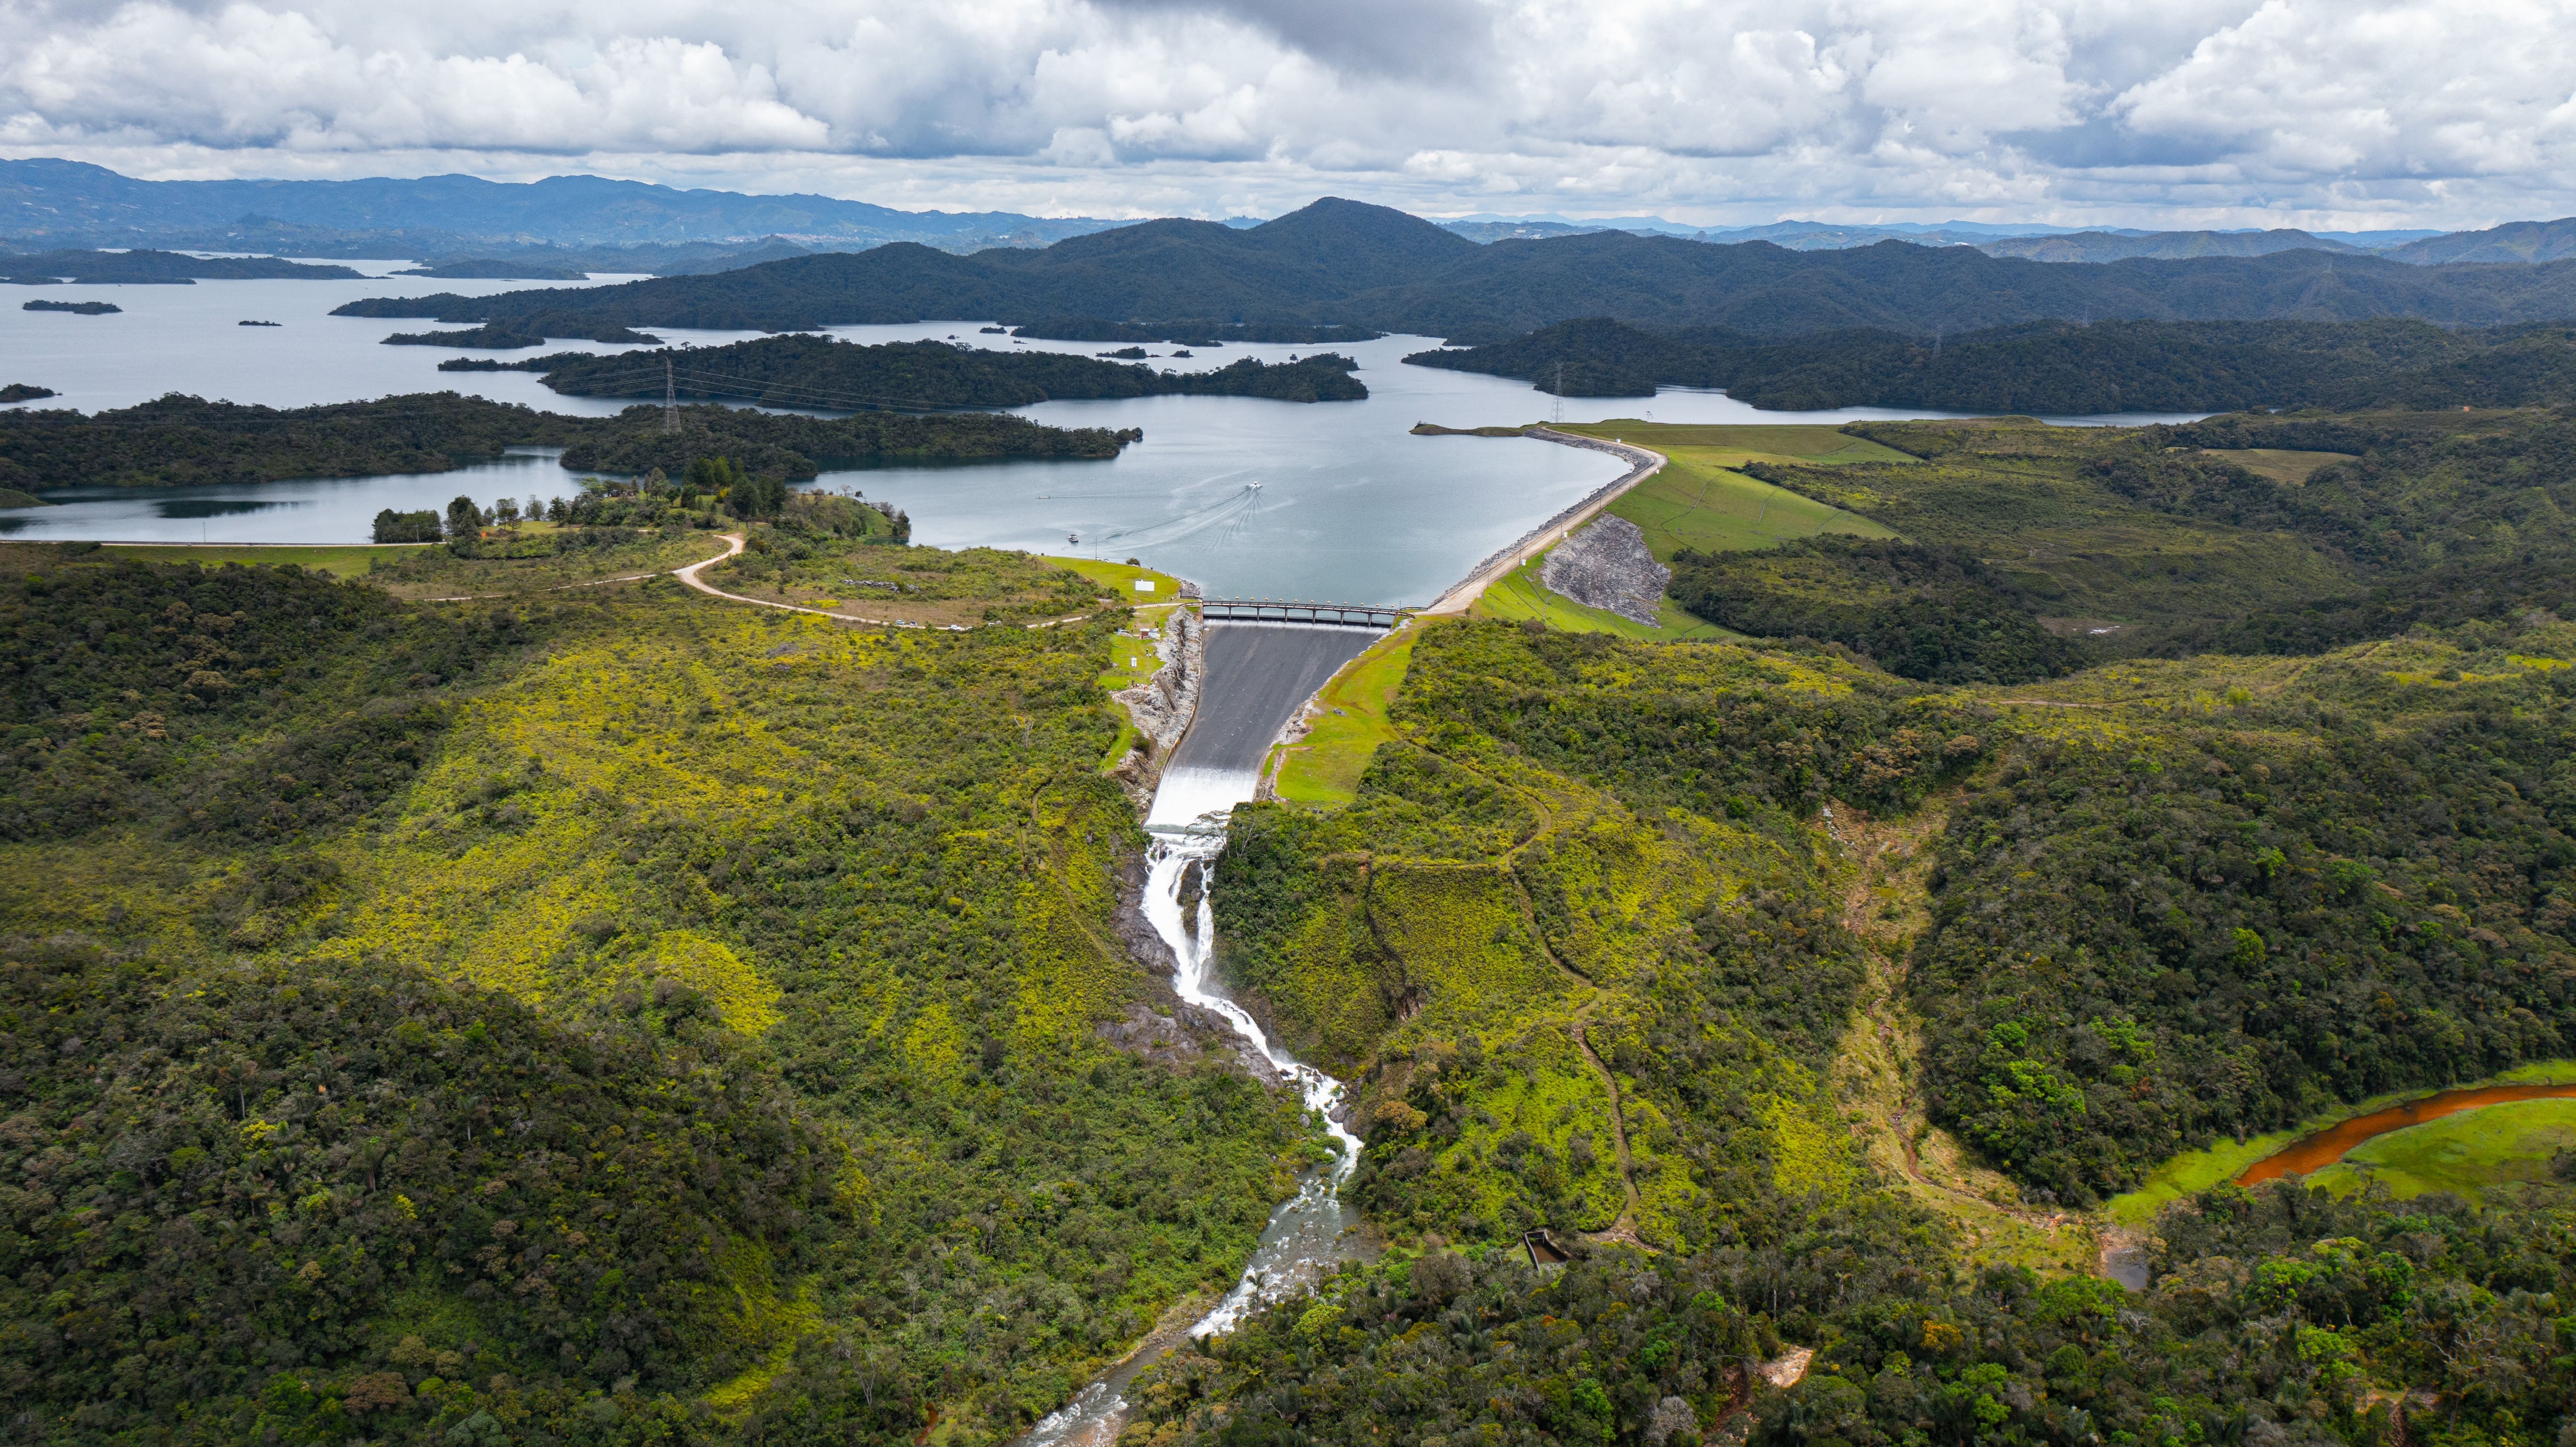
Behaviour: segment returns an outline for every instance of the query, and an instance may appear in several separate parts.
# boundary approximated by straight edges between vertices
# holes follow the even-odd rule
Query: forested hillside
[[[1747,474],[1883,523],[1918,545],[1970,549],[2008,590],[1983,602],[2084,638],[2097,656],[2312,652],[2402,632],[2412,623],[2508,622],[2535,608],[2568,607],[2576,571],[2558,520],[2576,501],[2567,479],[2576,426],[2564,412],[2523,411],[2219,417],[2189,426],[2130,429],[2049,428],[2029,419],[1853,424],[1846,430],[1920,459],[1823,467],[1782,458],[1746,462]],[[1764,634],[1853,640],[1852,627],[1907,627],[1905,612],[1852,553],[1846,565],[1829,549],[1807,553],[1796,589],[1763,584]],[[1753,590],[1730,602],[1694,583],[1712,611],[1751,620]],[[1710,564],[1746,578],[1775,564],[1742,557]]]
[[[1141,845],[1127,800],[1099,771],[1121,728],[1095,683],[1122,610],[1048,630],[862,632],[650,585],[523,594],[482,604],[413,604],[290,569],[173,567],[19,544],[7,553],[7,641],[6,1142],[0,1362],[18,1431],[54,1441],[910,1441],[932,1418],[989,1441],[1045,1410],[1180,1299],[1227,1285],[1308,1144],[1296,1100],[1245,1074],[1220,1036],[1176,1019],[1169,990],[1122,945],[1121,885]],[[905,548],[816,532],[795,545],[865,551],[844,567],[904,563]],[[1019,557],[990,580],[1023,592],[1071,576]],[[1132,1055],[1096,1027],[1165,1020]]]
[[[364,275],[350,267],[291,262],[275,257],[199,257],[180,252],[143,249],[109,251],[72,249],[25,254],[0,254],[0,280],[23,284],[42,284],[64,280],[80,284],[192,284],[195,279],[255,279],[358,280]]]
[[[903,520],[848,497],[791,499],[761,467],[857,429],[965,441],[1016,418],[781,417],[692,406],[672,434],[650,408],[569,446],[632,449],[667,478],[511,534],[466,503],[449,536],[348,583],[290,568],[148,564],[103,548],[0,547],[0,1073],[0,1364],[18,1433],[38,1442],[1001,1443],[1161,1327],[1172,1349],[1127,1387],[1123,1447],[1391,1444],[2445,1443],[2555,1442],[2576,1416],[2561,1294],[2576,1293],[2576,1155],[2507,1131],[2494,1171],[2399,1195],[2388,1184],[2230,1186],[2236,1158],[2394,1092],[2562,1075],[2576,1048],[2576,647],[2559,526],[2573,421],[2551,410],[2240,414],[2177,428],[2051,429],[2023,417],[1789,429],[1596,425],[1681,455],[1649,488],[1639,539],[1674,567],[1670,602],[1751,640],[1670,644],[1537,619],[1418,619],[1289,751],[1356,745],[1339,800],[1245,804],[1207,870],[1217,972],[1278,1039],[1348,1082],[1360,1245],[1338,1270],[1208,1339],[1182,1340],[1327,1144],[1296,1096],[1168,985],[1171,960],[1136,909],[1148,845],[1124,780],[1152,755],[1106,690],[1134,676],[1135,617],[1095,576],[1013,551],[909,548]],[[883,628],[757,604],[882,613]],[[661,576],[688,560],[723,598]]]
[[[2087,415],[2091,413],[2558,405],[2576,399],[2576,333],[2561,322],[2458,332],[2418,321],[2037,322],[1932,338],[1881,328],[1830,331],[1794,340],[1766,340],[1717,327],[1653,332],[1605,318],[1562,323],[1507,342],[1411,354],[1409,364],[1532,379],[1537,389],[1572,396],[1652,396],[1659,386],[1718,388],[1758,409],[1792,411],[1868,406],[1993,414]]]
[[[1486,623],[1426,632],[1356,802],[1326,817],[1277,806],[1241,812],[1217,878],[1223,958],[1275,1020],[1366,1080],[1360,1200],[1417,1249],[1361,1267],[1158,1369],[1141,1388],[1139,1441],[1675,1441],[1745,1432],[1768,1443],[2043,1440],[2391,1441],[2398,1429],[2488,1440],[2560,1422],[2571,1386],[2550,1295],[2575,1284],[2568,1187],[2406,1201],[2226,1187],[2178,1205],[2147,1248],[2155,1289],[2136,1297],[2062,1252],[2068,1217],[2169,1155],[2391,1089],[2471,1079],[2568,1052],[2563,891],[2576,851],[2558,778],[2576,629],[2547,617],[2296,660],[2132,664],[2011,690],[1903,684],[1821,653],[1639,644]],[[1542,1222],[1578,1259],[1552,1280],[1490,1243]],[[1816,1353],[1787,1393],[1750,1372],[1802,1342]],[[2010,1179],[1983,1178],[1951,1157],[1950,1135]]]

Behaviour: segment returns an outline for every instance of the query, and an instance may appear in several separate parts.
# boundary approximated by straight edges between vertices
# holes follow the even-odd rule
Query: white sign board
[[[1155,581],[1146,579],[1141,579],[1134,582],[1133,586],[1135,591],[1145,593],[1155,592],[1156,586]]]

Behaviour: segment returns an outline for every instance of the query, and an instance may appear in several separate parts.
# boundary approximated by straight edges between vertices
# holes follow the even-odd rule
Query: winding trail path
[[[762,599],[724,591],[705,581],[700,575],[703,570],[742,554],[747,545],[745,535],[737,533],[720,534],[729,545],[726,551],[710,558],[672,570],[670,574],[691,588],[713,597],[784,611],[807,614],[875,626],[942,631],[970,631],[965,625],[940,625],[900,620],[871,618],[866,616]],[[1048,628],[1081,621],[1093,615],[1083,613],[1021,625],[1030,628]]]

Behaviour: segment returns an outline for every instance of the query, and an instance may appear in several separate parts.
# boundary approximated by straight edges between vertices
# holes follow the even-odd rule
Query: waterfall
[[[1257,776],[1230,771],[1184,769],[1168,772],[1158,788],[1146,825],[1153,838],[1142,908],[1177,959],[1173,988],[1186,1001],[1222,1014],[1251,1050],[1298,1088],[1308,1109],[1320,1113],[1341,1153],[1331,1167],[1309,1174],[1294,1197],[1275,1208],[1236,1285],[1187,1331],[1190,1337],[1226,1332],[1259,1303],[1311,1283],[1358,1250],[1349,1233],[1359,1219],[1340,1202],[1339,1189],[1356,1168],[1362,1141],[1333,1116],[1344,1095],[1343,1083],[1296,1059],[1276,1044],[1212,975],[1215,934],[1210,873],[1233,805],[1253,797]],[[1024,1435],[1015,1447],[1109,1447],[1125,1415],[1124,1389],[1137,1372],[1161,1357],[1175,1342],[1151,1340]],[[1190,869],[1201,870],[1194,918],[1185,919],[1182,892]]]
[[[1235,1288],[1191,1330],[1193,1336],[1229,1330],[1253,1305],[1315,1278],[1342,1255],[1338,1237],[1353,1221],[1339,1205],[1338,1190],[1356,1167],[1362,1142],[1334,1116],[1344,1094],[1343,1083],[1298,1060],[1274,1042],[1244,1008],[1228,996],[1212,975],[1215,935],[1210,869],[1224,841],[1221,811],[1202,816],[1186,826],[1157,828],[1144,904],[1147,917],[1178,958],[1173,987],[1184,1000],[1222,1014],[1253,1050],[1298,1088],[1308,1109],[1320,1114],[1341,1152],[1331,1168],[1308,1177],[1297,1197],[1278,1208]],[[1180,898],[1188,870],[1201,870],[1195,920],[1185,922]]]

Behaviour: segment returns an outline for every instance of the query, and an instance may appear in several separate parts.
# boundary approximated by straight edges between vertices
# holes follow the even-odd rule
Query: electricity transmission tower
[[[1563,362],[1560,358],[1555,365],[1555,378],[1552,426],[1561,426],[1563,418]]]
[[[666,357],[665,425],[663,431],[667,434],[676,432],[676,405],[675,386],[671,361]]]

